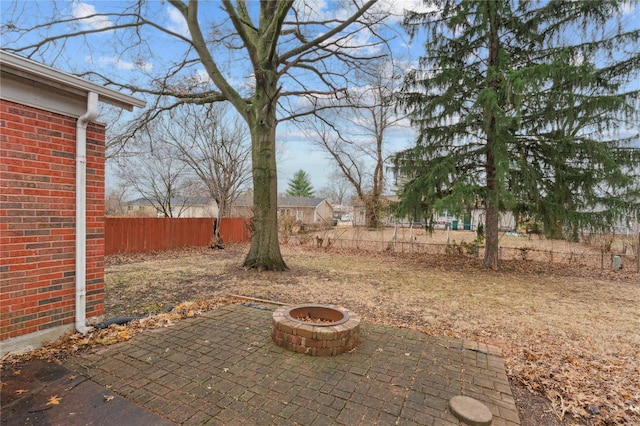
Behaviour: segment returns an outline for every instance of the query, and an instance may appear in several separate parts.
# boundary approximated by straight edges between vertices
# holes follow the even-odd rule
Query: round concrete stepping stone
[[[460,396],[460,395],[452,398],[449,402],[449,406],[451,411],[454,416],[464,423],[474,426],[489,426],[492,422],[492,414],[488,407],[476,399],[466,396]]]

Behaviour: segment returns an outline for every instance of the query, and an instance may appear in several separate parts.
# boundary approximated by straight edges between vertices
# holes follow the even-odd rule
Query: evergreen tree
[[[519,198],[514,211],[518,216],[530,218],[541,223],[547,237],[577,239],[580,231],[586,229],[609,232],[617,221],[640,207],[639,182],[640,146],[632,146],[638,135],[620,136],[617,131],[626,127],[637,129],[639,91],[637,87],[629,90],[629,83],[638,75],[640,56],[637,42],[640,32],[637,28],[625,33],[616,32],[595,42],[584,34],[572,44],[561,31],[562,26],[553,25],[546,30],[557,33],[539,41],[539,49],[542,53],[536,63],[521,71],[522,78],[540,84],[544,91],[532,84],[523,96],[521,112],[521,128],[517,134],[518,142],[513,148],[509,189]],[[594,20],[609,33],[605,23],[617,9],[607,2],[588,2],[577,9]],[[552,15],[565,8],[574,9],[572,4],[562,4],[539,10],[538,15]],[[630,42],[636,45],[629,55],[622,53],[630,47]]]
[[[301,169],[295,173],[292,179],[289,180],[288,185],[287,195],[292,196],[308,197],[312,197],[315,195],[311,184],[309,175]]]
[[[628,78],[638,73],[638,49],[625,50],[631,54],[602,54],[638,40],[638,30],[624,32],[606,27],[620,6],[616,1],[573,2],[555,1],[544,2],[462,1],[450,0],[428,13],[407,13],[404,24],[412,36],[422,28],[426,29],[425,56],[420,59],[420,69],[408,72],[399,100],[420,132],[415,148],[399,153],[395,159],[396,173],[408,179],[401,192],[403,211],[422,209],[429,215],[434,209],[443,208],[459,212],[481,203],[486,211],[486,232],[485,266],[498,268],[498,225],[500,211],[513,210],[536,217],[544,217],[547,227],[560,227],[595,220],[595,214],[580,213],[607,198],[614,205],[631,181],[623,173],[631,168],[638,151],[625,147],[626,140],[605,140],[606,132],[637,118],[637,92],[623,92]],[[562,38],[568,32],[576,34],[573,39]]]

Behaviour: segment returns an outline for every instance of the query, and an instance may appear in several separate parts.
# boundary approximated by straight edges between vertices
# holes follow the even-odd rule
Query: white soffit
[[[40,108],[44,107],[57,112],[79,116],[86,110],[86,99],[90,91],[98,94],[99,100],[130,111],[135,107],[143,108],[146,102],[129,95],[98,85],[78,77],[22,57],[0,50],[0,98],[20,102]]]

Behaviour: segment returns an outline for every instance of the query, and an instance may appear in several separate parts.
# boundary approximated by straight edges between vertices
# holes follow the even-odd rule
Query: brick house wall
[[[0,340],[74,323],[75,311],[75,156],[76,118],[58,114],[1,99],[0,104],[0,263]],[[87,255],[86,277],[87,293],[86,318],[101,316],[104,312],[104,164],[105,126],[91,123],[87,129]]]

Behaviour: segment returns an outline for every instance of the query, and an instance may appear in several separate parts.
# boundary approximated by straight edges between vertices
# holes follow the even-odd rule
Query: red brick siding
[[[0,246],[0,340],[75,322],[75,145],[76,119],[6,101],[0,99]],[[104,311],[104,151],[105,132],[103,126],[91,124],[87,130],[87,318],[102,315]]]

